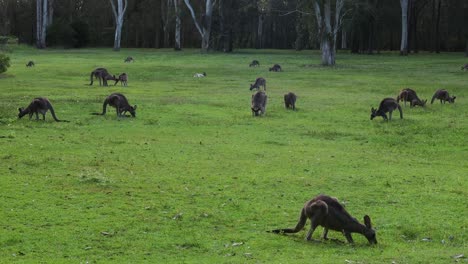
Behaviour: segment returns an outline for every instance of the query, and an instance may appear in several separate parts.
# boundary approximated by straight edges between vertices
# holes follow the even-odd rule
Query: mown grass
[[[170,50],[143,50],[125,49],[118,53],[106,49],[52,50],[42,51],[21,47],[11,52],[12,66],[0,79],[0,160],[1,204],[0,255],[3,262],[83,262],[231,263],[454,263],[454,255],[467,254],[468,198],[467,170],[468,140],[467,73],[459,70],[465,60],[460,53],[434,55],[424,53],[404,58],[392,53],[370,56],[339,54],[336,68],[325,68],[318,65],[320,54],[315,51],[242,50],[234,53],[201,55],[195,49],[177,53]],[[359,234],[354,235],[355,245],[330,241],[320,243],[306,242],[304,231],[294,235],[274,235],[264,231],[294,226],[305,201],[322,192],[340,198],[351,214],[361,221],[364,214],[369,214],[377,231],[378,246],[372,246]],[[371,106],[377,107],[382,98],[395,96],[403,87],[413,87],[421,97],[430,99],[435,90],[442,87],[457,95],[456,104],[441,105],[437,102],[425,108],[403,107],[404,119],[400,120],[396,114],[391,122],[369,119]],[[16,118],[18,107],[25,106],[36,96],[45,96],[50,99],[59,118],[70,120],[70,123],[54,123],[48,113],[45,122]],[[138,104],[137,118],[117,118],[112,108],[104,117],[89,114],[101,111],[103,99],[112,92],[123,92],[132,104]],[[251,117],[249,84],[260,76],[266,77],[269,100],[266,117]],[[88,86],[90,71],[103,65],[113,73],[128,72],[129,88]],[[297,112],[284,110],[282,94],[292,90],[298,95]],[[268,72],[267,67],[279,62],[285,70],[281,73]],[[259,59],[261,68],[247,68],[251,59]],[[193,73],[207,71],[207,79],[193,79]],[[342,234],[330,231],[330,237],[344,241]],[[131,55],[136,63],[123,64],[124,58]],[[35,60],[35,68],[24,67],[28,60]],[[321,232],[320,227],[313,236],[318,239]]]

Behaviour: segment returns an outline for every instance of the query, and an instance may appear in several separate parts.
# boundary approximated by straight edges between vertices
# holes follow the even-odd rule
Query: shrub
[[[8,70],[7,69],[9,66],[10,68],[10,58],[4,54],[0,54],[0,73],[2,73]]]

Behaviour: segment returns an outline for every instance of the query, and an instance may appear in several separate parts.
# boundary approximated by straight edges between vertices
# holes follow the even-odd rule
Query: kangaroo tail
[[[303,229],[306,223],[307,219],[306,212],[305,214],[305,209],[303,208],[298,222],[295,228],[279,229],[272,230],[266,232],[277,233],[296,233]]]
[[[66,120],[60,120],[56,117],[54,109],[50,103],[51,102],[47,102],[47,105],[50,111],[53,118],[56,122],[70,122]]]

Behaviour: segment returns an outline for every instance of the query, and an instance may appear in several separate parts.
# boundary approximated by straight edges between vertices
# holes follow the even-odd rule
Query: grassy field
[[[468,202],[468,89],[468,73],[459,69],[467,60],[459,53],[434,55],[424,53],[403,58],[392,52],[370,56],[339,54],[336,68],[319,67],[320,56],[317,51],[271,51],[243,50],[230,54],[201,55],[196,49],[178,53],[168,50],[125,49],[118,53],[106,49],[52,50],[40,51],[19,46],[10,53],[12,67],[0,77],[0,204],[0,262],[59,263],[136,263],[141,262],[164,263],[453,263],[456,255],[467,254]],[[275,235],[264,231],[295,226],[304,202],[321,193],[337,197],[360,222],[366,213],[371,216],[379,244],[371,247],[363,236],[354,233],[355,245],[333,241],[309,242],[304,240],[307,230],[293,235]],[[383,97],[395,97],[405,86],[415,89],[420,97],[429,100],[436,89],[445,88],[457,96],[456,103],[442,105],[438,102],[424,108],[403,106],[404,120],[395,113],[391,122],[385,122],[380,118],[369,121],[371,106],[377,107]],[[59,118],[72,121],[68,123],[55,123],[48,112],[45,122],[17,118],[17,109],[28,105],[33,97],[48,96]],[[104,98],[112,92],[124,92],[132,105],[138,105],[136,118],[117,118],[113,108],[105,116],[94,116],[89,113],[101,111]],[[268,104],[266,117],[251,117],[249,84],[262,75],[267,81]],[[96,67],[105,67],[113,74],[124,72],[129,74],[129,86],[88,86],[90,72]],[[297,112],[284,110],[282,95],[292,90],[298,95]],[[267,72],[274,63],[282,64],[284,73]],[[259,59],[261,68],[248,68],[251,59]],[[329,237],[345,241],[342,233],[331,231]],[[195,79],[192,74],[207,71],[207,78]],[[126,56],[134,56],[135,63],[123,64]],[[32,69],[24,66],[30,59],[37,64]],[[323,230],[318,227],[313,237],[318,240]]]

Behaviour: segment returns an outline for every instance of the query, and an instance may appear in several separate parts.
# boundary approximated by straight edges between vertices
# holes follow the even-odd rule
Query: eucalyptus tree
[[[407,56],[408,54],[408,11],[409,1],[412,1],[410,0],[400,0],[401,12],[401,38],[400,51],[400,55]]]
[[[201,47],[201,51],[204,53],[208,52],[210,45],[210,38],[212,26],[212,16],[214,7],[216,0],[205,0],[205,11],[202,18],[202,23],[200,24],[197,19],[193,8],[189,0],[184,0],[185,4],[189,10],[194,23],[200,35],[202,40]]]
[[[174,31],[175,40],[174,49],[177,51],[181,50],[182,46],[181,45],[181,15],[180,4],[180,0],[172,0],[174,1],[175,17],[175,33]]]
[[[46,48],[46,39],[47,30],[48,21],[47,23],[48,17],[48,1],[46,0],[36,0],[36,44],[37,48],[42,49]]]
[[[345,0],[336,0],[334,7],[334,17],[332,17],[332,7],[331,0],[314,0],[314,8],[317,24],[318,34],[320,38],[320,47],[322,55],[322,65],[327,66],[331,66],[335,65],[335,60],[337,35],[342,23],[342,10],[344,6]]]
[[[121,46],[121,35],[124,18],[125,13],[128,5],[128,0],[115,0],[118,2],[114,4],[114,0],[109,0],[109,1],[111,5],[114,16],[115,22],[115,27],[114,44],[114,48],[112,48],[116,51],[119,51]]]

